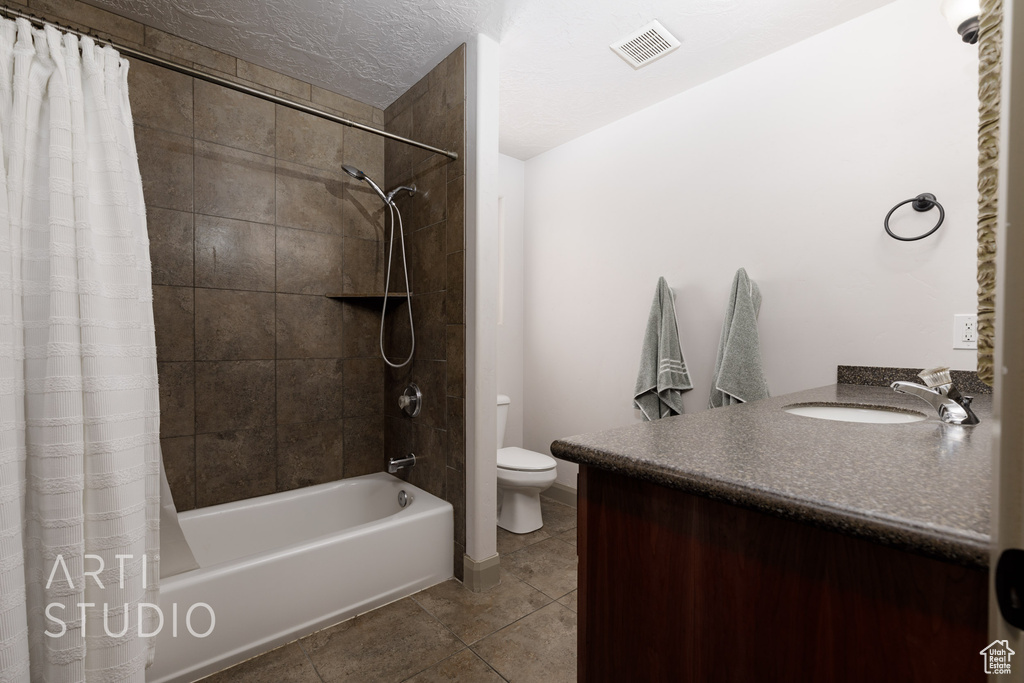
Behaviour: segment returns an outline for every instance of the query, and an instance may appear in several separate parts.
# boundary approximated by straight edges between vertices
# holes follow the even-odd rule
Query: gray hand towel
[[[757,318],[761,303],[761,296],[758,286],[749,279],[745,270],[741,267],[735,275],[721,335],[709,402],[710,408],[767,398],[769,394],[762,367],[757,326]]]
[[[683,413],[682,393],[692,388],[680,345],[672,293],[665,280],[662,276],[658,282],[657,289],[651,308],[642,348],[641,359],[634,395],[634,403],[648,421]]]

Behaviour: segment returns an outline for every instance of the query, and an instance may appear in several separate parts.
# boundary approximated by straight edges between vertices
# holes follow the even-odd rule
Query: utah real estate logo
[[[1009,646],[1007,640],[995,640],[979,653],[985,658],[984,671],[987,674],[1011,674],[1011,668],[1010,657],[1016,653]]]

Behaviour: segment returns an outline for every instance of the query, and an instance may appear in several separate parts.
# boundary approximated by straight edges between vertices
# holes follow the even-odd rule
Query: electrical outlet
[[[954,328],[953,349],[977,349],[977,314],[958,314],[954,316]]]

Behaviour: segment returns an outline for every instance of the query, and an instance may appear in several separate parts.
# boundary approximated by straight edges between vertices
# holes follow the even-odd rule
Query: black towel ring
[[[935,233],[942,224],[944,219],[944,210],[942,206],[936,199],[935,195],[928,193],[922,193],[916,197],[900,202],[889,211],[884,220],[884,227],[886,232],[894,239],[902,241],[915,241],[923,239]],[[913,237],[902,237],[897,235],[892,232],[889,226],[889,220],[892,214],[900,207],[911,202],[915,211],[922,212],[930,210],[933,206],[939,208],[939,219],[933,228],[929,231],[921,235]]]

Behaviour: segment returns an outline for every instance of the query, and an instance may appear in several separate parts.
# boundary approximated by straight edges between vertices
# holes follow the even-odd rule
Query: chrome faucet
[[[978,424],[979,420],[970,408],[973,397],[962,395],[951,382],[944,383],[937,386],[931,387],[903,381],[892,382],[891,387],[894,391],[915,396],[929,403],[937,412],[941,420],[949,424],[962,425],[973,425]]]
[[[398,472],[399,470],[413,467],[416,462],[416,455],[411,453],[408,456],[401,458],[394,457],[388,460],[388,473],[394,474]]]

